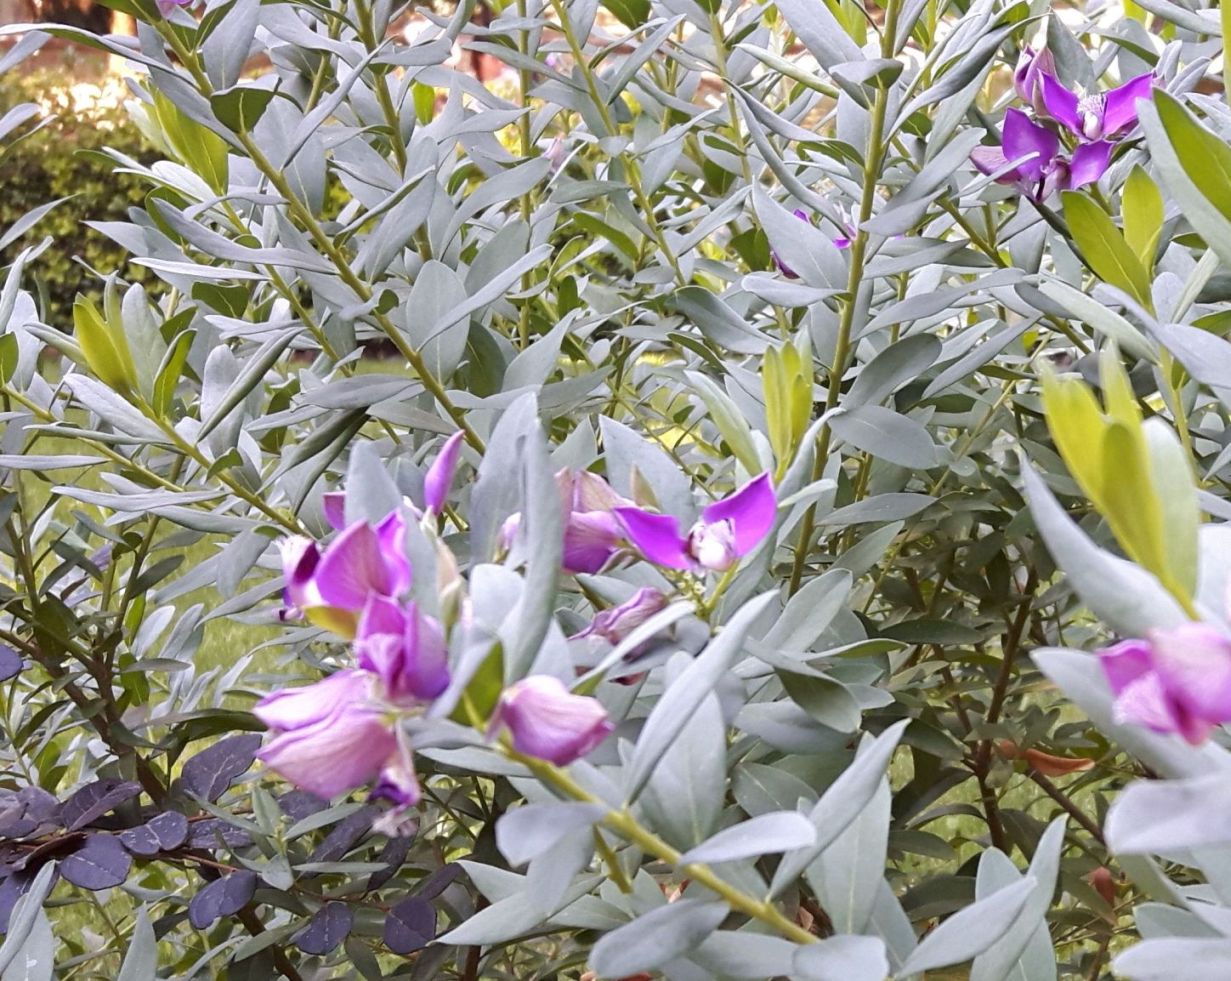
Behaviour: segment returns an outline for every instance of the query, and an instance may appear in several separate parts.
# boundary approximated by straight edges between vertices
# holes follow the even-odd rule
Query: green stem
[[[852,348],[851,337],[859,291],[864,285],[866,260],[869,236],[864,227],[872,214],[885,153],[884,127],[889,97],[889,87],[877,88],[870,116],[867,151],[859,213],[849,256],[850,261],[845,302],[841,314],[826,394],[825,411],[829,412],[837,407],[841,392],[841,381],[846,371]],[[807,510],[801,523],[789,584],[789,594],[793,595],[799,589],[815,529],[816,507],[815,501]],[[826,422],[818,436],[811,478],[814,483],[823,476],[828,459],[832,437],[830,427]],[[898,0],[888,0],[881,48],[884,57],[892,56],[898,11]]]
[[[608,810],[601,819],[600,823],[643,851],[669,865],[681,874],[718,895],[733,909],[763,923],[787,939],[803,944],[816,943],[818,938],[788,918],[773,904],[750,895],[725,881],[704,864],[681,862],[682,854],[645,827],[627,810]],[[524,755],[504,746],[505,754],[528,769],[540,780],[573,800],[594,804],[603,804],[600,800],[580,786],[566,771],[543,760]]]

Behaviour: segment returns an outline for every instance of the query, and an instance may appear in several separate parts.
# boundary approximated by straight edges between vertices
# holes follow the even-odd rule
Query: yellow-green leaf
[[[1137,164],[1130,174],[1125,185],[1122,197],[1122,210],[1125,241],[1148,271],[1152,269],[1164,218],[1164,206],[1162,197],[1155,183],[1141,166]]]
[[[1068,227],[1076,243],[1093,270],[1102,280],[1127,292],[1149,309],[1152,303],[1149,274],[1127,243],[1124,236],[1107,215],[1091,198],[1076,192],[1063,192],[1063,205]]]
[[[1175,434],[1162,419],[1152,418],[1145,423],[1142,430],[1149,459],[1152,482],[1160,503],[1163,543],[1169,575],[1161,581],[1184,604],[1190,603],[1197,586],[1198,568],[1198,534],[1200,518],[1196,486],[1189,458]]]
[[[1097,508],[1102,509],[1102,482],[1103,470],[1100,463],[1100,451],[1105,423],[1098,402],[1088,387],[1077,379],[1063,378],[1050,374],[1043,378],[1043,400],[1045,417],[1050,431],[1063,460],[1081,489]]]
[[[1226,218],[1231,219],[1231,148],[1201,125],[1183,105],[1163,91],[1157,90],[1154,96],[1155,108],[1181,167],[1207,200]]]
[[[1118,421],[1113,421],[1104,432],[1101,457],[1103,497],[1102,511],[1120,545],[1132,559],[1164,581],[1170,578],[1163,538],[1162,506],[1150,476],[1150,463],[1141,429],[1134,430]]]
[[[136,384],[136,371],[127,349],[117,347],[116,340],[93,302],[84,296],[79,296],[74,305],[73,312],[76,338],[87,366],[96,377],[111,388],[122,394],[132,393]]]

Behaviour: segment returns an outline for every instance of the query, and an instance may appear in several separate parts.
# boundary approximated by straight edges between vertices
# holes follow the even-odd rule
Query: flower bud
[[[603,706],[594,698],[572,694],[558,678],[538,674],[516,682],[503,693],[492,716],[490,732],[506,728],[516,751],[562,766],[574,762],[598,746],[614,729]]]

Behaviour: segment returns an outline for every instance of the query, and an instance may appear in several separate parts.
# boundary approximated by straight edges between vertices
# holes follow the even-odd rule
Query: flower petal
[[[320,561],[315,578],[322,598],[326,604],[357,612],[363,608],[371,591],[391,595],[395,583],[382,554],[382,543],[375,530],[364,521],[358,521],[341,533],[326,550]]]
[[[619,549],[620,527],[613,514],[604,511],[576,512],[569,514],[565,528],[562,550],[562,568],[568,573],[598,573]]]
[[[1023,179],[1033,182],[1040,180],[1046,167],[1059,151],[1059,139],[1054,133],[1042,126],[1035,124],[1021,110],[1009,109],[1006,113],[1003,129],[1003,151],[1007,161],[1022,161],[1016,164],[1016,170]]]
[[[1079,145],[1074,151],[1066,183],[1068,188],[1074,190],[1098,181],[1107,170],[1113,145],[1105,140]]]
[[[1133,680],[1122,690],[1114,705],[1114,719],[1117,723],[1139,725],[1161,733],[1172,733],[1180,731],[1181,721],[1174,706],[1167,697],[1160,679],[1157,674],[1151,671]]]
[[[336,704],[334,712],[312,725],[281,733],[269,741],[257,755],[266,765],[300,788],[324,798],[331,798],[372,782],[396,748],[396,738],[379,713],[365,706],[344,702]]]
[[[1114,136],[1130,130],[1138,124],[1137,100],[1150,98],[1154,80],[1153,73],[1147,73],[1136,77],[1116,88],[1109,90],[1105,95],[1105,105],[1103,123],[1103,133],[1108,136]]]
[[[385,592],[390,595],[399,595],[408,589],[412,580],[412,567],[406,552],[405,539],[406,523],[400,511],[394,511],[379,523],[376,528],[382,556],[390,578],[390,587]]]
[[[424,508],[435,515],[440,513],[447,498],[456,470],[464,434],[461,430],[447,440],[426,473],[424,484]]]
[[[521,679],[502,694],[492,718],[492,729],[507,728],[516,751],[560,765],[566,765],[587,754],[606,738],[614,729],[603,706],[595,698],[572,694],[558,678],[544,674]]]
[[[1201,623],[1186,623],[1176,627],[1152,632],[1150,636],[1154,654],[1154,666],[1169,697],[1186,711],[1206,722],[1222,723],[1231,721],[1231,640],[1215,628]]]
[[[706,507],[702,513],[702,522],[712,525],[727,521],[731,523],[734,536],[734,555],[743,557],[757,547],[773,527],[776,518],[777,502],[771,476],[767,473],[755,478],[729,496]]]
[[[402,674],[392,691],[396,698],[407,695],[426,701],[437,697],[447,688],[450,680],[448,665],[447,647],[442,627],[434,618],[421,614],[415,603],[411,602],[406,607],[406,626],[404,634],[404,660]]]
[[[322,508],[325,519],[334,530],[341,531],[346,527],[345,516],[345,491],[332,491],[322,494]]]
[[[635,592],[629,599],[619,605],[599,612],[585,629],[574,635],[575,639],[599,635],[614,646],[652,616],[666,607],[669,599],[661,591],[652,587],[643,587]]]
[[[1140,639],[1133,639],[1124,641],[1098,652],[1100,663],[1113,693],[1119,695],[1130,684],[1153,670],[1153,651],[1148,642]]]
[[[976,169],[985,175],[990,175],[1003,169],[1008,162],[1002,147],[978,146],[971,151],[970,158]],[[997,177],[997,181],[1011,183],[1018,178],[1015,170]]]
[[[1076,93],[1063,85],[1054,75],[1044,74],[1041,79],[1042,85],[1042,100],[1049,115],[1079,136],[1083,135],[1080,115],[1078,109],[1079,99]],[[1012,154],[1006,147],[1006,153],[1012,158]]]
[[[632,503],[619,495],[604,478],[597,474],[587,471],[579,471],[572,475],[571,496],[571,510],[586,512],[597,511],[610,511],[618,507],[630,505]]]
[[[678,519],[673,516],[660,514],[637,508],[625,507],[616,509],[615,513],[625,528],[628,538],[644,558],[656,564],[680,570],[686,570],[692,567],[692,562],[686,550],[687,542],[681,537]]]
[[[345,669],[307,686],[274,692],[261,699],[253,708],[253,714],[270,729],[291,730],[314,724],[330,715],[340,703],[359,702],[366,700],[370,682],[363,672]]]

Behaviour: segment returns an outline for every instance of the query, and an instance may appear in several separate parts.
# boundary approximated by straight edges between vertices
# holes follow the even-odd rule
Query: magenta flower
[[[1116,722],[1136,724],[1160,733],[1177,733],[1194,746],[1205,740],[1216,726],[1231,721],[1231,638],[1205,623],[1187,623],[1177,627],[1150,632],[1148,640],[1130,639],[1099,652],[1100,661],[1116,698],[1114,711]]]
[[[598,613],[586,628],[574,635],[574,640],[594,636],[600,637],[614,645],[618,644],[635,629],[667,606],[668,598],[660,591],[651,587],[643,587],[623,603]]]
[[[1002,136],[1002,147],[979,146],[971,154],[971,160],[980,172],[990,175],[1004,170],[995,180],[999,183],[1015,186],[1035,202],[1042,202],[1056,190],[1073,190],[1097,181],[1106,170],[1109,163],[1112,144],[1105,141],[1086,143],[1077,147],[1071,159],[1061,154],[1059,138],[1049,129],[1033,122],[1020,110],[1010,109],[1006,112]],[[1014,165],[1004,172],[1010,161]]]
[[[441,513],[448,496],[458,464],[464,433],[459,430],[447,440],[426,473],[424,483],[424,510],[429,514],[435,515]]]
[[[411,566],[404,547],[405,524],[400,512],[393,512],[375,527],[363,521],[356,522],[347,528],[322,551],[310,540],[297,536],[283,542],[282,549],[285,582],[284,598],[291,611],[308,615],[313,621],[344,636],[353,635],[356,616],[363,610],[372,594],[394,598],[405,592],[411,583]]]
[[[441,694],[449,684],[446,641],[442,627],[434,618],[422,614],[413,601],[403,605],[392,599],[374,593],[370,595],[359,620],[355,641],[355,651],[359,667],[378,676],[389,699],[398,704],[415,700],[430,700]]]
[[[675,569],[725,571],[758,546],[773,527],[777,506],[776,497],[769,474],[762,474],[729,496],[710,505],[703,510],[701,519],[692,526],[687,535],[681,535],[678,518],[633,507],[618,507],[615,512],[623,524],[629,539],[646,559],[656,564]]]
[[[1054,56],[1045,48],[1036,52],[1031,46],[1025,45],[1014,73],[1014,86],[1019,97],[1038,112],[1045,112],[1042,97],[1042,81],[1044,76],[1054,76],[1055,72]]]
[[[185,7],[191,4],[193,0],[156,0],[156,4],[160,13],[165,17],[176,7]]]
[[[584,756],[600,744],[615,729],[602,705],[592,697],[575,695],[556,677],[537,674],[518,681],[503,692],[492,716],[488,733],[507,728],[514,750],[563,767]]]
[[[327,799],[371,783],[395,754],[397,740],[375,695],[376,678],[364,670],[344,670],[308,686],[276,692],[264,697],[253,709],[254,714],[271,729],[273,736],[257,755],[266,765],[300,788]]]
[[[566,573],[597,573],[620,551],[622,543],[622,528],[612,509],[633,503],[615,492],[605,479],[591,472],[562,469],[554,475],[565,519],[561,566]],[[507,549],[513,544],[522,516],[518,513],[506,519],[501,532],[503,547]]]
[[[1069,129],[1084,143],[1121,136],[1135,128],[1138,122],[1137,100],[1150,97],[1154,77],[1152,73],[1141,75],[1108,92],[1081,96],[1066,87],[1049,72],[1042,75],[1042,99],[1048,115]]]
[[[422,508],[415,502],[407,498],[403,502],[418,520],[425,515],[433,517],[441,513],[454,478],[459,460],[464,433],[459,431],[448,438],[425,474],[424,482]],[[346,496],[344,491],[330,491],[322,495],[322,508],[327,522],[336,530],[342,530],[346,527],[345,514],[345,502]]]

